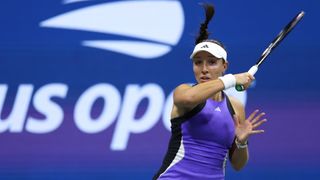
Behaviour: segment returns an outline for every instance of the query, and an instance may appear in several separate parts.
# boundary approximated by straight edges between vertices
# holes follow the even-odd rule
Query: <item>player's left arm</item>
[[[256,130],[257,126],[258,127],[265,122],[266,122],[266,119],[260,119],[266,114],[264,113],[259,113],[259,110],[254,111],[246,120],[245,117],[245,111],[244,107],[240,101],[232,97],[229,98],[233,107],[235,111],[234,119],[235,127],[235,139],[231,149],[229,152],[230,161],[232,165],[232,166],[236,171],[240,170],[245,166],[248,161],[249,157],[249,151],[247,143],[248,143],[248,139],[250,135],[255,134],[263,133],[265,131],[261,130]]]

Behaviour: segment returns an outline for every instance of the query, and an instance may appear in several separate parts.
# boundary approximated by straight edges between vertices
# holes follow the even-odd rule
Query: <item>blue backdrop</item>
[[[195,83],[189,58],[199,26],[204,17],[203,9],[197,3],[201,1],[157,0],[115,1],[97,0],[53,0],[49,1],[33,0],[24,1],[12,0],[1,1],[0,12],[1,31],[0,38],[0,109],[1,113],[0,126],[0,179],[150,179],[159,167],[166,150],[170,134],[168,116],[172,101],[172,90],[181,83]],[[262,52],[279,32],[299,11],[303,10],[307,13],[301,22],[270,56],[256,75],[256,84],[243,94],[231,92],[246,104],[246,111],[249,115],[256,108],[266,111],[269,122],[262,126],[266,133],[250,137],[250,159],[248,164],[241,172],[236,172],[228,165],[226,179],[320,179],[319,113],[320,108],[319,81],[317,77],[319,62],[318,54],[320,49],[319,22],[319,10],[320,2],[316,0],[300,1],[296,0],[266,1],[244,0],[246,1],[208,1],[215,4],[216,13],[209,27],[212,38],[222,41],[226,46],[229,53],[229,73],[246,72],[256,61]]]

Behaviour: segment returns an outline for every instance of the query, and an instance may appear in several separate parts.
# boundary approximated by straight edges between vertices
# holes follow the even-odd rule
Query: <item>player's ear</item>
[[[228,65],[229,65],[227,61],[223,60],[223,64],[224,72],[225,73],[226,69],[227,71]]]

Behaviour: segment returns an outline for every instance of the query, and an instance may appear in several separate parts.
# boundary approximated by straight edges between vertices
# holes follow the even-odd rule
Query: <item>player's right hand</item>
[[[253,77],[255,76],[253,76],[247,72],[243,73],[235,74],[234,75],[236,79],[236,83],[237,85],[241,85],[245,88],[243,89],[247,89],[255,78]]]

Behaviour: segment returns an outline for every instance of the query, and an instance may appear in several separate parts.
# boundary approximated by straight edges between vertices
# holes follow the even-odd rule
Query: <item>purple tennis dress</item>
[[[227,96],[225,94],[223,100],[219,102],[209,99],[204,103],[197,106],[192,110],[181,117],[175,118],[171,120],[172,125],[171,127],[172,133],[167,152],[161,167],[153,179],[166,180],[223,180],[225,176],[225,166],[228,152],[231,147],[235,137],[235,129],[232,116],[234,111]]]

